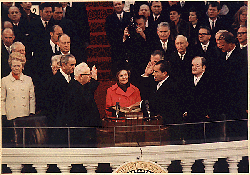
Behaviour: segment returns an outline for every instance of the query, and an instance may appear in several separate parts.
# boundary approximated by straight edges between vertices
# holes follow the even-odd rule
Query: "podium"
[[[121,112],[118,118],[114,116],[107,116],[102,120],[103,124],[103,128],[98,129],[98,144],[101,146],[135,146],[156,145],[160,145],[162,136],[168,134],[164,130],[162,125],[162,121],[161,117],[144,117],[142,112],[141,111],[137,112]]]

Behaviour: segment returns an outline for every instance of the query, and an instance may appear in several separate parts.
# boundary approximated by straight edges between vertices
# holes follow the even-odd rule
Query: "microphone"
[[[119,118],[119,114],[120,108],[119,102],[116,102],[116,117]]]
[[[148,114],[149,119],[151,117],[150,113],[149,102],[148,100],[145,100],[145,104],[146,110]]]

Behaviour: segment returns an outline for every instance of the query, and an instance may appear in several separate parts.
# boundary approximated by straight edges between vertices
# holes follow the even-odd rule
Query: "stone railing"
[[[213,167],[216,161],[220,158],[226,158],[229,166],[229,173],[237,173],[238,169],[237,165],[244,156],[248,156],[248,141],[233,141],[231,142],[224,142],[200,144],[184,145],[147,146],[145,147],[118,147],[96,148],[2,148],[2,164],[6,164],[11,169],[12,173],[20,173],[22,168],[22,164],[33,164],[33,166],[37,171],[37,173],[46,173],[47,169],[47,164],[56,164],[62,173],[70,173],[71,164],[81,164],[86,167],[87,173],[94,173],[99,163],[109,163],[113,170],[114,171],[125,163],[138,161],[138,160],[146,162],[155,162],[167,172],[167,169],[173,160],[181,160],[181,164],[183,173],[191,173],[191,168],[195,161],[202,158],[205,169],[205,173],[213,173]]]

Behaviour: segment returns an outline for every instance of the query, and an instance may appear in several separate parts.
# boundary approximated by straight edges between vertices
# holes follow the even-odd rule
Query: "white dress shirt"
[[[60,70],[60,71],[65,78],[68,83],[69,83],[71,79],[70,75],[68,75],[62,71],[61,67]]]
[[[157,90],[160,88],[163,83],[167,80],[169,76],[167,77],[163,80],[159,82],[158,82],[157,86]]]
[[[227,61],[228,59],[234,50],[235,50],[236,46],[235,46],[231,51],[227,52],[226,59]]]

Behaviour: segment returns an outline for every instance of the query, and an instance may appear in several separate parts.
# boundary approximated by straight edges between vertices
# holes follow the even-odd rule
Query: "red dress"
[[[138,88],[131,84],[130,85],[127,89],[127,91],[125,92],[119,87],[117,83],[116,84],[107,89],[106,102],[106,109],[110,107],[111,106],[115,106],[118,101],[121,107],[128,107],[136,103],[136,102],[140,102],[141,100],[140,92]],[[107,112],[107,115],[111,115],[111,113],[109,112]]]

